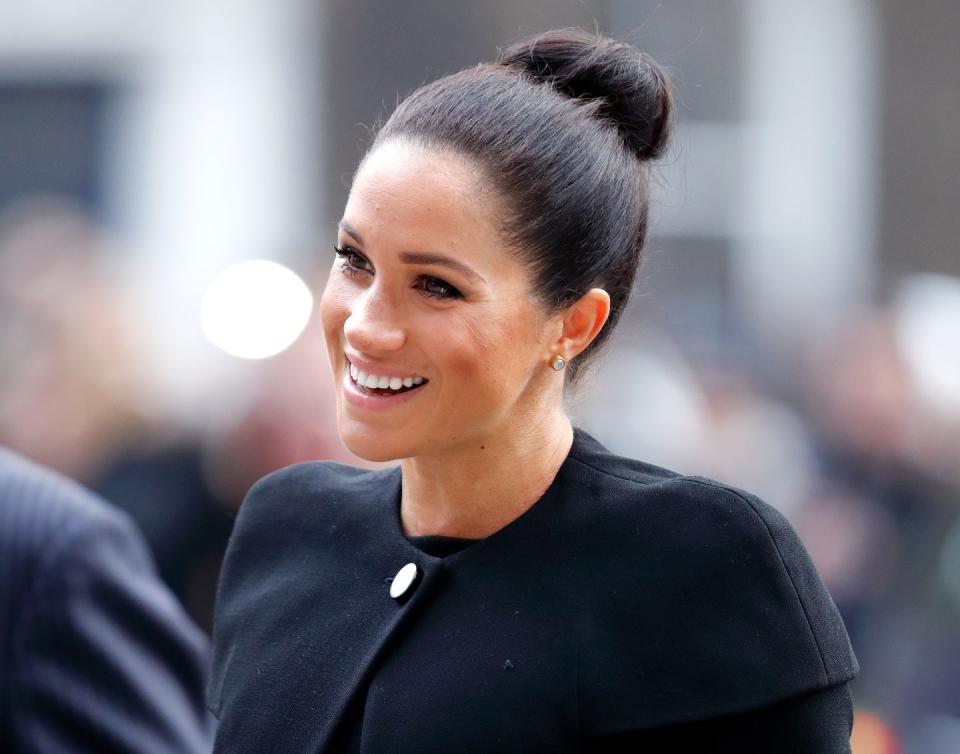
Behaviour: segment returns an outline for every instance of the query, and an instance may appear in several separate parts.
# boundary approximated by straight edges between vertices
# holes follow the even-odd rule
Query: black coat
[[[209,660],[207,642],[157,576],[141,536],[127,517],[75,484],[0,448],[0,753],[61,754],[199,754],[209,750],[213,733],[202,700]]]
[[[524,514],[489,537],[443,559],[429,556],[408,542],[399,524],[400,470],[367,471],[329,463],[307,463],[276,472],[255,485],[242,506],[224,564],[216,609],[210,706],[220,721],[216,752],[326,752],[353,697],[361,692],[363,752],[590,752],[590,742],[604,737],[741,713],[848,681],[859,670],[839,614],[793,530],[777,511],[749,494],[703,478],[685,476],[610,453],[586,433],[576,430],[572,449],[547,492]],[[412,589],[399,601],[388,594],[392,576],[411,561],[421,572]]]

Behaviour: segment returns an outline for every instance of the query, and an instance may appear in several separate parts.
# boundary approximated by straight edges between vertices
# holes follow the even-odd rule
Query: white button
[[[416,564],[411,562],[402,567],[395,576],[391,584],[389,592],[392,598],[397,599],[406,593],[410,588],[417,576],[418,570]]]

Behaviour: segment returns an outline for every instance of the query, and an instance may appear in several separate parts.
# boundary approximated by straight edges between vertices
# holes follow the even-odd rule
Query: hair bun
[[[666,75],[652,59],[631,45],[601,36],[591,35],[579,29],[563,29],[549,32],[514,44],[504,50],[496,64],[524,71],[535,80],[549,84],[557,90],[573,98],[599,101],[598,116],[614,123],[629,146],[641,160],[650,160],[662,155],[668,140],[673,110],[671,88]]]

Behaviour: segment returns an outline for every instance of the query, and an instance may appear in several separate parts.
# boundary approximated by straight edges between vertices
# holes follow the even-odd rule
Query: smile
[[[360,386],[373,389],[388,389],[395,391],[414,386],[418,386],[424,382],[424,378],[418,375],[414,375],[403,377],[396,377],[382,376],[371,373],[367,373],[359,369],[354,364],[349,364],[350,375],[352,380]]]
[[[404,403],[414,396],[429,380],[418,374],[401,375],[396,373],[388,375],[378,374],[372,371],[365,371],[348,360],[344,372],[344,395],[349,401],[365,408],[386,408]]]

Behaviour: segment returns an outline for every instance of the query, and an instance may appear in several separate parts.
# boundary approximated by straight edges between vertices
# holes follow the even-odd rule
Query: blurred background
[[[486,3],[351,0],[168,0],[33,0],[0,5],[0,441],[97,489],[139,522],[167,581],[197,621],[209,631],[217,572],[234,512],[251,482],[274,468],[313,457],[352,461],[336,439],[326,355],[310,309],[331,264],[335,224],[372,125],[419,83],[490,58],[520,36],[571,24],[629,39],[667,66],[674,78],[679,106],[677,141],[658,173],[652,243],[630,308],[605,359],[570,399],[576,421],[617,452],[751,489],[784,512],[802,536],[845,617],[863,671],[853,686],[858,709],[854,752],[960,752],[960,253],[960,150],[955,139],[960,116],[960,3],[883,0],[683,0],[666,4],[638,0],[492,0]]]

